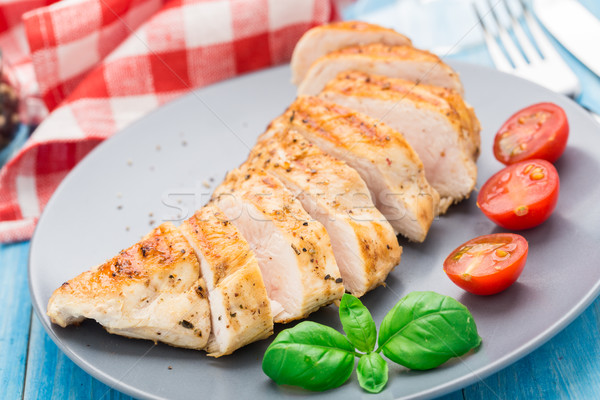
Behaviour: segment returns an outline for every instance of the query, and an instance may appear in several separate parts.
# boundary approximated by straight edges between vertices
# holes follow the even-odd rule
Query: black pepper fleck
[[[193,329],[194,327],[194,325],[193,324],[186,320],[183,320],[178,323],[184,328],[187,329]]]

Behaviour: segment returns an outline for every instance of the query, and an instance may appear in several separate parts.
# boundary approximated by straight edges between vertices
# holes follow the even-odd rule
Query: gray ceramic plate
[[[31,245],[30,286],[33,305],[49,335],[72,360],[96,378],[125,393],[141,398],[213,398],[217,399],[300,397],[339,399],[376,398],[363,393],[354,378],[340,388],[321,394],[275,386],[261,371],[261,358],[270,340],[250,345],[225,358],[213,359],[203,353],[109,335],[93,322],[65,329],[51,325],[44,311],[52,291],[66,280],[104,260],[138,240],[150,227],[164,220],[176,220],[187,217],[193,209],[203,204],[227,171],[243,162],[252,144],[271,119],[281,113],[294,97],[288,67],[279,67],[214,85],[172,102],[99,146],[62,183],[43,213]],[[600,210],[597,204],[600,194],[600,127],[575,103],[526,81],[482,67],[453,63],[464,81],[468,100],[475,108],[482,124],[482,155],[479,161],[479,185],[501,168],[491,152],[494,131],[515,111],[534,102],[552,101],[565,108],[572,128],[568,148],[556,165],[561,176],[561,193],[556,211],[542,226],[522,233],[530,243],[529,261],[519,281],[502,294],[490,297],[471,296],[453,285],[441,270],[445,256],[465,240],[500,230],[477,210],[474,198],[464,201],[434,223],[425,244],[405,244],[402,263],[390,274],[386,287],[381,287],[363,297],[378,324],[400,297],[414,290],[431,290],[457,298],[472,311],[484,342],[478,352],[426,372],[417,372],[391,367],[389,384],[379,398],[429,398],[459,389],[504,367],[535,349],[563,328],[588,306],[600,290],[600,245]],[[336,308],[330,305],[310,318],[339,328]]]

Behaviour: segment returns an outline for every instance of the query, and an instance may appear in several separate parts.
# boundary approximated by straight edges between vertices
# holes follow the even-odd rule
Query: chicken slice
[[[287,120],[280,118],[272,122],[263,139],[255,146],[248,159],[247,163],[278,177],[296,197],[311,216],[323,224],[330,237],[334,255],[341,273],[345,289],[354,295],[359,296],[383,283],[389,273],[400,261],[402,250],[391,226],[373,204],[368,188],[358,173],[342,161],[328,155],[312,144],[300,134],[289,129]]]
[[[395,31],[381,26],[360,21],[340,21],[312,28],[303,35],[295,46],[291,60],[292,82],[297,85],[301,83],[311,65],[320,57],[337,50],[354,45],[364,45],[372,43],[382,43],[386,45],[412,45],[410,39]]]
[[[358,172],[373,194],[375,203],[380,212],[386,217],[396,232],[413,241],[422,242],[426,236],[437,210],[439,199],[438,193],[430,186],[425,177],[422,163],[417,155],[400,133],[365,115],[316,97],[305,96],[297,99],[288,109],[285,114],[291,129],[301,134],[328,154],[344,161]]]
[[[247,344],[270,336],[273,332],[273,320],[270,304],[257,261],[248,243],[236,228],[218,208],[208,204],[198,211],[180,226],[180,230],[192,246],[200,262],[201,270],[206,282],[211,310],[212,329],[206,349],[210,356],[218,357],[229,354]]]
[[[322,224],[312,219],[291,192],[287,190],[279,180],[274,177],[250,167],[244,166],[228,173],[224,182],[215,190],[212,200],[236,226],[249,243],[256,256],[271,303],[275,322],[283,323],[302,318],[322,307],[340,298],[344,291],[342,279],[333,254],[330,239]]]
[[[401,133],[417,153],[423,163],[427,180],[440,194],[440,213],[445,212],[450,205],[468,197],[475,186],[477,177],[476,150],[479,145],[479,129],[477,120],[472,111],[453,90],[427,85],[416,85],[410,81],[356,72],[339,73],[337,78],[329,82],[319,97],[366,114],[377,119]]]
[[[337,76],[340,72],[355,70],[373,74],[405,79],[410,81],[445,87],[455,90],[462,95],[463,88],[457,73],[435,55],[426,51],[417,49],[411,46],[391,46],[379,43],[358,46],[350,46],[328,54],[317,59],[312,65],[298,88],[298,95],[315,95],[322,91],[326,84]]]
[[[63,327],[80,322],[87,318],[95,320],[106,328],[108,332],[129,337],[159,341],[175,346],[202,350],[206,346],[211,329],[210,314],[206,285],[200,275],[200,267],[193,250],[178,230],[171,223],[165,223],[156,228],[140,241],[105,263],[66,282],[54,292],[49,301],[47,312],[52,322]]]
[[[462,95],[454,90],[432,85],[420,85],[428,91],[444,99],[457,115],[464,135],[466,131],[468,135],[465,145],[468,152],[474,160],[479,159],[481,140],[480,136],[481,126],[473,108],[467,104]]]

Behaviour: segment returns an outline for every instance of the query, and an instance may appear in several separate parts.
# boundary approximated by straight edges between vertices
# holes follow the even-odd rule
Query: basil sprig
[[[265,352],[262,365],[263,371],[278,384],[292,385],[315,391],[322,391],[338,387],[348,380],[354,368],[355,357],[359,357],[357,375],[360,386],[368,392],[379,393],[385,386],[388,380],[388,366],[381,353],[392,361],[409,368],[421,370],[435,368],[453,357],[461,356],[482,344],[474,320],[467,308],[454,299],[432,292],[413,292],[401,299],[385,317],[381,325],[378,339],[379,347],[375,349],[377,334],[375,324],[369,311],[356,297],[345,293],[341,300],[339,312],[342,325],[347,337],[332,328],[314,322],[306,321],[281,332]]]

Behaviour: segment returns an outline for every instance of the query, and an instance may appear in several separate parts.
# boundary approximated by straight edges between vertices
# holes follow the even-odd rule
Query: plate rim
[[[105,146],[110,146],[113,139],[127,134],[131,130],[135,130],[138,124],[155,114],[176,106],[181,102],[185,102],[190,97],[196,96],[195,92],[211,87],[216,87],[224,83],[244,79],[262,74],[268,74],[275,70],[290,68],[288,63],[240,75],[200,88],[195,89],[155,109],[116,133],[99,144],[94,148],[69,172],[56,189],[39,217],[30,242],[27,271],[29,293],[34,311],[41,325],[57,347],[72,361],[90,375],[110,387],[133,397],[160,400],[164,398],[113,378],[101,371],[85,359],[78,356],[58,338],[52,329],[45,311],[45,306],[41,307],[40,299],[34,290],[32,282],[32,256],[36,243],[38,228],[47,212],[76,173],[101,152]],[[534,337],[495,361],[450,381],[445,382],[437,386],[406,397],[397,397],[394,399],[430,398],[447,394],[471,385],[477,381],[482,380],[518,361],[531,353],[546,343],[584,312],[600,294],[600,278],[592,288],[580,298],[579,302],[553,324]],[[462,69],[474,68],[486,72],[504,75],[519,82],[556,97],[557,94],[537,84],[520,77],[509,74],[483,65],[457,60],[443,60],[460,74]],[[571,103],[580,117],[600,126],[584,108],[572,99],[564,97],[566,101]]]

